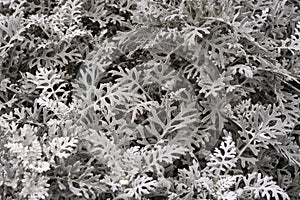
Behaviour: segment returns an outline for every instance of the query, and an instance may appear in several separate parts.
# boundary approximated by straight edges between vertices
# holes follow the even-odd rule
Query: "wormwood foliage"
[[[204,199],[211,200],[247,200],[251,199],[284,200],[300,200],[300,194],[300,96],[300,1],[289,0],[134,0],[0,0],[0,200],[26,199],[30,200],[51,199],[74,199],[157,200],[161,199],[178,200]]]

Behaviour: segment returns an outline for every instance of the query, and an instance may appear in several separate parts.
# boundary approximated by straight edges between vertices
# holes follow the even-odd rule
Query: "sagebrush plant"
[[[0,200],[27,199],[33,200],[46,199],[197,199],[236,200],[261,199],[274,200],[300,200],[300,106],[300,1],[287,0],[135,0],[0,0],[0,173]]]

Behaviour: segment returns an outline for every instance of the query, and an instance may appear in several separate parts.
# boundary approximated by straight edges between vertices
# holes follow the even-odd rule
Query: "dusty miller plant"
[[[46,199],[198,199],[234,200],[255,199],[295,200],[300,199],[300,151],[300,123],[300,83],[300,2],[291,0],[239,0],[135,0],[0,0],[0,200],[27,199],[33,200]]]

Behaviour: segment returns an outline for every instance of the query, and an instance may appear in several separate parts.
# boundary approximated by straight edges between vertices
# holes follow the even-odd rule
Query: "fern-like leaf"
[[[224,138],[226,139],[221,143],[220,147],[215,149],[213,154],[211,155],[210,156],[209,162],[207,163],[207,167],[208,165],[210,171],[219,175],[222,171],[223,173],[227,170],[230,170],[234,168],[236,165],[237,160],[236,157],[236,152],[237,150],[234,142],[233,141],[231,136],[230,135]]]
[[[124,190],[125,193],[118,196],[118,198],[131,197],[132,197],[139,200],[142,199],[143,196],[148,194],[153,191],[154,191],[157,186],[157,181],[150,177],[142,176],[138,176],[132,183],[132,188],[128,188]]]
[[[154,137],[154,141],[158,143],[161,142],[169,136],[179,130],[185,129],[189,129],[189,126],[193,124],[193,123],[197,121],[196,117],[198,114],[194,104],[192,103],[186,106],[183,102],[180,106],[180,110],[176,115],[172,116],[171,117],[171,113],[175,111],[176,107],[168,107],[166,111],[160,111],[157,109],[151,109],[150,112],[151,114],[148,120],[150,124],[145,126],[145,130],[140,130],[140,132],[142,136],[143,141],[141,142],[146,142],[145,139],[151,139],[151,137]],[[152,142],[151,140],[150,143]]]
[[[143,167],[145,171],[155,172],[162,173],[163,168],[163,164],[168,164],[172,163],[175,159],[178,159],[181,155],[185,155],[185,153],[189,150],[186,148],[182,147],[178,145],[169,145],[162,147],[163,146],[158,146],[154,149],[147,151],[147,148],[143,149],[142,150],[142,154],[144,163]]]
[[[78,139],[74,138],[66,137],[57,137],[59,138],[54,138],[53,140],[49,142],[49,146],[44,145],[44,150],[45,152],[48,156],[51,163],[52,163],[56,162],[53,160],[57,157],[58,158],[68,158],[71,154],[75,152],[75,148],[76,148],[78,143]]]
[[[283,199],[284,200],[288,200],[290,199],[286,192],[282,189],[272,180],[274,178],[267,176],[263,177],[261,173],[253,172],[255,173],[248,174],[248,176],[243,178],[244,184],[245,182],[245,186],[243,189],[245,194],[246,193],[250,191],[253,196],[249,197],[252,198],[257,199],[260,197],[264,197],[268,200],[274,199],[277,200]]]

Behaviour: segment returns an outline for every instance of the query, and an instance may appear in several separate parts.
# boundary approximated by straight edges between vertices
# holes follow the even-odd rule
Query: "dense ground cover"
[[[240,199],[295,200],[300,199],[300,126],[299,122],[300,114],[300,2],[295,0],[138,0],[0,0],[0,199],[171,199],[218,199],[231,200]]]

